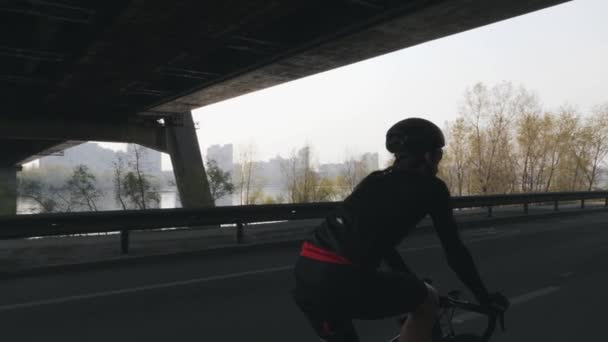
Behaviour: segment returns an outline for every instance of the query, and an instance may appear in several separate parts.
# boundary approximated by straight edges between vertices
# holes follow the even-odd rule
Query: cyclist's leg
[[[322,341],[333,342],[358,342],[359,340],[355,330],[347,306],[343,304],[351,301],[355,298],[344,291],[353,282],[349,282],[349,271],[345,271],[343,266],[328,265],[315,261],[300,258],[296,264],[296,286],[292,293],[294,301],[306,317],[311,326]]]
[[[319,318],[321,317],[305,313],[314,330],[322,341],[327,342],[359,342],[359,339],[354,327],[351,319],[335,319]]]
[[[431,286],[427,284],[428,295],[425,301],[409,314],[407,319],[401,330],[400,342],[431,342],[432,338],[432,329],[435,323],[438,309],[439,309],[439,298],[435,289]]]
[[[315,332],[321,341],[330,342],[358,342],[359,340],[351,319],[343,315],[339,314],[340,308],[333,308],[329,307],[330,303],[320,304],[315,300],[310,300],[302,297],[297,290],[293,293],[296,304],[304,314]],[[329,318],[331,317],[344,317],[342,318]]]

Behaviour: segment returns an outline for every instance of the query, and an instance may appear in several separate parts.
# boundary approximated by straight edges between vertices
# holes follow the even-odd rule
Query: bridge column
[[[191,112],[183,114],[183,122],[171,121],[166,120],[167,126],[167,150],[170,155],[181,202],[183,208],[209,207],[214,205],[209,186],[196,134],[193,120]]]
[[[11,167],[0,167],[0,215],[15,215],[17,211],[17,171],[21,168],[13,166]]]

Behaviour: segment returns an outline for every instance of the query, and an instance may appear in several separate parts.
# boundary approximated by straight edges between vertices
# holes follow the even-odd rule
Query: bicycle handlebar
[[[440,296],[440,307],[445,308],[457,308],[487,316],[488,320],[488,325],[482,337],[482,341],[488,341],[494,332],[496,325],[496,320],[500,318],[501,327],[503,331],[505,330],[504,323],[504,312],[498,312],[488,307],[466,301],[460,300],[447,296]]]

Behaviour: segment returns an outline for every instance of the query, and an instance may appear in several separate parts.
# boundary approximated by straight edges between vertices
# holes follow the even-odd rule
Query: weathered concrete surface
[[[17,208],[17,167],[0,167],[0,215],[15,215]]]
[[[179,125],[172,125],[171,123],[167,129],[167,149],[170,156],[181,202],[183,208],[197,208],[215,206],[211,193],[194,125],[192,114],[188,112],[183,114]]]

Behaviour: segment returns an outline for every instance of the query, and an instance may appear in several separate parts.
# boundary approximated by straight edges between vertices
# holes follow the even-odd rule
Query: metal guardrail
[[[162,209],[95,212],[0,216],[0,239],[8,239],[121,231],[121,241],[123,253],[128,253],[129,230],[149,230],[178,227],[195,227],[225,224],[237,224],[236,235],[237,243],[242,241],[244,223],[323,218],[341,205],[342,202],[322,202],[320,203],[285,204],[233,206],[191,209]],[[588,192],[563,192],[473,196],[452,197],[452,208],[472,208],[477,207],[488,208],[488,216],[492,216],[492,206],[522,204],[526,214],[530,203],[554,202],[554,210],[558,210],[558,203],[564,201],[581,201],[581,208],[585,207],[585,200],[605,199],[605,205],[608,206],[608,191],[592,191]]]

